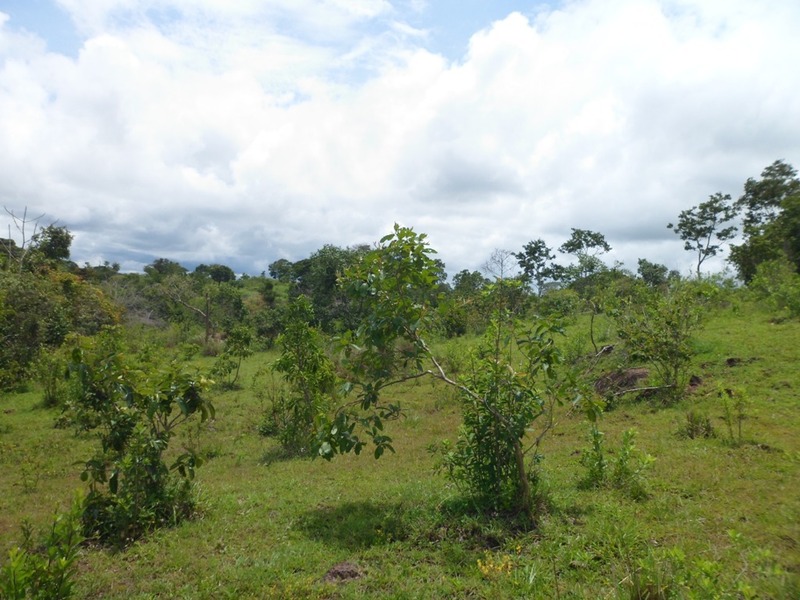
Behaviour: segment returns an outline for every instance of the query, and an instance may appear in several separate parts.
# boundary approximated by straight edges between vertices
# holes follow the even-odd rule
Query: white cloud
[[[387,1],[197,1],[59,0],[85,32],[86,40],[76,60],[49,53],[41,40],[18,33],[0,18],[0,193],[6,205],[43,210],[75,230],[74,258],[144,261],[156,256],[199,262],[223,261],[258,273],[283,253],[296,260],[329,242],[345,245],[376,240],[397,220],[427,232],[450,269],[477,268],[497,246],[515,250],[538,236],[558,247],[574,226],[602,231],[616,248],[613,256],[633,268],[639,255],[678,267],[691,261],[665,223],[717,190],[737,195],[744,180],[777,158],[800,159],[800,75],[792,62],[800,53],[800,7],[788,0],[769,4],[675,0],[585,0],[538,12],[533,21],[516,12],[474,34],[467,53],[456,63],[425,50],[425,32],[403,25]]]

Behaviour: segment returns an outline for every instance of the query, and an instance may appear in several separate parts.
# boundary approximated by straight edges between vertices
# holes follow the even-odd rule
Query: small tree
[[[565,385],[557,376],[557,367],[563,360],[553,337],[561,330],[541,320],[530,328],[523,327],[508,310],[498,309],[495,313],[482,342],[472,356],[471,367],[459,381],[442,379],[459,390],[463,408],[463,422],[455,447],[446,442],[441,447],[442,465],[455,483],[462,486],[484,506],[497,510],[522,511],[532,523],[536,515],[531,482],[530,457],[538,460],[540,443],[555,424],[555,408],[563,401]]]
[[[782,259],[784,255],[790,260],[796,272],[800,272],[800,180],[795,169],[783,161],[779,160],[764,169],[759,180],[749,178],[744,186],[744,192],[735,205],[744,212],[743,225],[744,242],[732,247],[729,260],[736,268],[740,278],[748,283],[752,280],[759,265],[764,262]]]
[[[188,270],[177,262],[164,258],[157,258],[143,269],[148,276],[155,281],[160,281],[166,277],[173,276],[185,276]]]
[[[715,291],[710,284],[679,282],[664,292],[641,285],[608,309],[616,324],[617,332],[632,360],[649,364],[655,372],[655,387],[664,391],[668,400],[678,400],[684,392],[689,376],[688,369],[693,354],[691,339],[701,324],[704,312],[704,303]]]
[[[310,325],[314,318],[313,309],[307,297],[299,296],[288,305],[284,330],[277,340],[281,355],[272,365],[273,370],[280,373],[289,386],[289,393],[285,395],[279,393],[272,399],[271,416],[281,444],[289,452],[299,454],[310,452],[314,444],[317,425],[323,420],[330,406],[336,380],[333,364],[322,348],[322,340],[318,331]]]
[[[465,269],[457,273],[453,276],[452,287],[452,293],[461,298],[473,298],[479,296],[481,291],[491,282],[478,271],[470,271]]]
[[[538,296],[542,295],[545,283],[548,279],[552,279],[555,273],[551,262],[555,257],[551,250],[541,238],[527,243],[524,247],[522,252],[515,254],[526,281],[530,284],[535,284]]]
[[[640,279],[646,284],[651,287],[658,288],[666,285],[670,278],[674,278],[675,273],[670,273],[667,266],[660,264],[651,262],[646,259],[640,258],[638,261],[638,267],[637,272]]]
[[[11,238],[11,227],[9,224],[8,238],[4,238],[0,239],[0,244],[2,248],[4,263],[7,268],[13,264],[18,272],[22,272],[28,255],[34,247],[35,243],[35,239],[39,228],[39,221],[45,216],[44,213],[36,217],[30,218],[26,206],[21,216],[17,215],[14,211],[4,207],[5,212],[10,216],[17,232],[21,239],[19,245]]]
[[[530,331],[521,332],[503,302],[489,302],[500,306],[485,343],[475,358],[476,368],[461,381],[450,378],[424,338],[433,326],[434,306],[438,291],[438,269],[424,236],[395,224],[394,232],[384,237],[377,249],[366,255],[361,263],[345,272],[344,287],[364,305],[366,317],[358,328],[342,336],[343,365],[347,379],[346,389],[357,392],[357,401],[340,407],[318,435],[318,454],[327,459],[350,450],[360,454],[370,439],[375,447],[374,455],[378,459],[387,449],[393,451],[391,438],[383,432],[383,421],[401,414],[400,406],[384,403],[382,393],[389,386],[424,377],[431,377],[457,389],[465,401],[465,430],[480,433],[463,439],[447,461],[448,469],[473,492],[483,495],[484,477],[492,481],[491,490],[503,490],[497,505],[524,512],[532,521],[535,515],[523,441],[534,420],[548,415],[533,444],[534,450],[552,423],[552,399],[560,398],[560,387],[552,385],[558,355],[548,327],[540,324]],[[492,290],[496,297],[505,298],[501,290]],[[516,283],[500,280],[497,285],[510,285]]]
[[[605,266],[598,256],[611,251],[611,247],[607,242],[603,234],[589,230],[573,228],[571,237],[558,248],[560,252],[573,255],[579,260],[577,265],[560,269],[556,268],[553,272],[558,276],[574,282],[584,279],[593,274],[603,270]]]
[[[236,325],[227,335],[223,352],[218,358],[213,368],[212,373],[214,377],[225,377],[224,386],[230,389],[234,389],[238,381],[243,360],[253,354],[252,346],[253,332],[249,327],[242,325]]]
[[[279,281],[286,282],[291,281],[294,275],[294,267],[292,262],[285,258],[281,258],[269,264],[268,269],[270,277]]]
[[[220,264],[214,264],[210,265],[200,264],[195,269],[193,275],[201,279],[205,278],[209,278],[218,284],[232,282],[236,280],[236,276],[233,270],[228,266]]]
[[[482,267],[484,272],[492,276],[497,280],[503,280],[515,277],[518,272],[514,260],[515,254],[508,250],[496,248],[487,260]]]
[[[99,432],[100,447],[95,455],[86,461],[81,479],[90,483],[83,516],[84,531],[87,536],[115,546],[124,546],[155,527],[175,523],[189,516],[194,509],[189,482],[202,460],[189,448],[169,466],[164,457],[171,441],[180,426],[197,415],[203,421],[214,416],[214,406],[201,394],[209,382],[200,376],[181,372],[176,365],[170,365],[162,371],[142,373],[125,365],[119,341],[112,333],[106,333],[90,349],[75,348],[69,368],[74,394],[68,405],[68,414],[79,429]]]
[[[73,236],[66,227],[51,224],[47,226],[34,235],[32,239],[35,246],[35,250],[45,261],[49,261],[56,264],[60,262],[68,261],[70,257],[70,249],[73,238]]]
[[[486,315],[482,305],[482,290],[491,282],[478,271],[470,271],[465,269],[454,275],[451,286],[438,305],[438,310],[443,331],[447,337],[462,335],[468,331],[481,331],[486,321]]]
[[[679,216],[677,226],[671,223],[666,226],[674,231],[684,242],[684,250],[697,252],[696,274],[699,279],[701,275],[701,266],[705,260],[718,254],[721,250],[723,243],[733,238],[737,230],[735,226],[722,227],[736,217],[737,210],[731,203],[731,196],[719,192],[710,196],[708,200],[690,209],[682,211]]]

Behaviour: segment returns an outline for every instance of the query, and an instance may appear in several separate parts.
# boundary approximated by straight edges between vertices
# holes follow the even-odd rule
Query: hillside
[[[621,400],[599,423],[611,461],[619,456],[623,431],[636,429],[635,447],[656,459],[642,475],[646,496],[636,501],[620,490],[579,486],[586,473],[580,455],[589,453],[589,424],[581,414],[560,414],[558,425],[542,446],[542,509],[538,527],[524,532],[503,516],[475,513],[442,474],[435,473],[429,446],[456,437],[461,414],[457,396],[442,386],[425,382],[409,383],[391,392],[407,409],[406,418],[388,425],[397,452],[375,461],[370,455],[338,457],[332,461],[284,458],[275,441],[258,433],[266,408],[249,387],[254,372],[277,355],[263,352],[245,360],[242,389],[215,393],[216,419],[181,433],[183,443],[196,443],[207,460],[195,479],[201,498],[199,516],[174,528],[159,530],[120,553],[88,546],[80,551],[76,598],[262,598],[622,597],[726,597],[797,598],[800,567],[800,407],[797,402],[800,322],[776,320],[753,303],[738,301],[716,309],[696,340],[692,371],[699,379],[686,399],[667,408],[646,400]],[[3,552],[20,539],[19,524],[28,517],[38,528],[47,524],[54,509],[64,509],[80,483],[78,462],[90,455],[93,439],[53,427],[59,411],[40,407],[40,391],[7,395],[0,420],[0,536]],[[688,411],[708,417],[714,437],[685,437]],[[726,416],[719,389],[739,389],[747,397],[739,415]],[[469,337],[447,342],[446,352],[456,364],[471,343]],[[589,322],[583,317],[571,326],[570,333],[582,336]]]

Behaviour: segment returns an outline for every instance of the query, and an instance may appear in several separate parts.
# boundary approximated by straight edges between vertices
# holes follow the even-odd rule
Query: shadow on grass
[[[350,502],[335,506],[323,506],[303,514],[298,523],[298,528],[312,539],[350,550],[357,550],[405,539],[408,534],[405,522],[403,508],[397,504],[362,502]]]
[[[465,498],[453,498],[442,503],[425,506],[414,506],[365,501],[347,503],[336,506],[322,506],[304,513],[297,524],[298,529],[313,539],[353,551],[404,540],[416,546],[424,546],[454,543],[470,550],[492,550],[502,547],[509,540],[521,535],[538,534],[536,527],[521,514],[503,513],[483,510]]]
[[[289,451],[278,445],[266,449],[260,457],[259,464],[263,466],[268,466],[274,463],[287,461],[302,458],[302,455]]]

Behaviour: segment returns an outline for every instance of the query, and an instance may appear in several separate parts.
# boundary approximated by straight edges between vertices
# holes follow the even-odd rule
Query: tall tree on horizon
[[[673,229],[684,243],[684,250],[697,252],[696,277],[701,278],[701,266],[707,259],[717,255],[721,250],[724,243],[733,238],[737,231],[737,227],[732,225],[724,226],[735,218],[737,211],[735,207],[731,202],[731,195],[718,192],[709,196],[708,200],[680,213],[677,224],[669,223],[666,228]]]

